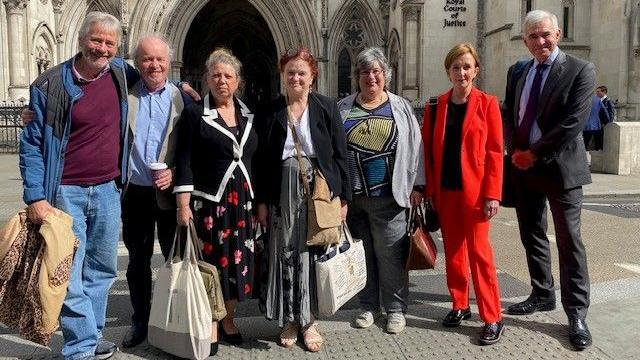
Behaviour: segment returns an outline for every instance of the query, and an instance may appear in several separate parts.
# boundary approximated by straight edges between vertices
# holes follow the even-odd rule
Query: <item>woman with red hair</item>
[[[335,101],[311,90],[319,71],[316,61],[307,49],[300,48],[288,52],[281,57],[279,66],[286,92],[257,115],[258,132],[260,140],[256,173],[257,218],[260,223],[270,229],[268,256],[269,268],[266,299],[266,316],[270,319],[277,319],[282,330],[279,343],[286,348],[295,345],[299,332],[303,335],[305,347],[312,352],[320,351],[323,341],[315,321],[317,306],[315,271],[315,260],[326,251],[323,247],[307,246],[307,202],[301,172],[305,174],[312,189],[314,169],[319,169],[326,179],[332,193],[342,200],[342,220],[346,218],[347,207],[346,202],[352,198],[347,172],[345,134]]]

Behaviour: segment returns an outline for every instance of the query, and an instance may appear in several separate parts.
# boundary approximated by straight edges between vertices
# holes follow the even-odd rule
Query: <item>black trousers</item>
[[[593,150],[603,150],[603,140],[604,132],[601,128],[601,130],[595,130],[583,131],[583,137],[586,149],[590,149],[589,144],[592,138],[594,139],[594,145]]]
[[[548,200],[554,224],[559,259],[561,299],[563,307],[568,317],[585,319],[590,301],[590,284],[587,265],[587,258],[580,231],[582,199],[583,195],[582,187],[562,189],[558,175],[550,174],[537,165],[530,170],[524,171],[514,169],[512,173],[515,190],[516,209],[521,239],[525,249],[532,288],[532,293],[544,299],[555,300],[554,280],[552,275],[550,246],[547,234],[547,210],[546,201]]]
[[[163,210],[158,207],[156,197],[156,192],[154,188],[129,184],[122,203],[123,241],[129,253],[129,261],[126,273],[133,311],[132,320],[134,324],[146,326],[149,316],[151,304],[152,282],[151,260],[153,253],[156,225],[159,242],[165,261],[169,255],[174,238],[176,226],[176,213],[175,209]]]

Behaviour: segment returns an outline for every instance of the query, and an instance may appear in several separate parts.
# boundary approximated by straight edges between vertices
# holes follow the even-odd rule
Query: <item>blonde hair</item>
[[[473,57],[476,63],[476,67],[480,67],[480,62],[478,54],[475,48],[472,44],[468,43],[461,43],[456,45],[450,50],[445,58],[444,65],[446,70],[448,71],[453,62],[460,56],[468,53]]]
[[[205,65],[207,72],[210,72],[216,64],[220,63],[228,65],[232,67],[235,71],[238,78],[241,78],[241,73],[242,65],[238,58],[234,56],[232,52],[229,49],[222,47],[217,48],[210,54],[205,63]]]

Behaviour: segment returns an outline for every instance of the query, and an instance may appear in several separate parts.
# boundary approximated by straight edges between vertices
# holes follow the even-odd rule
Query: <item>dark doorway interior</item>
[[[277,57],[276,46],[267,23],[258,11],[247,0],[214,0],[204,6],[194,19],[189,30],[185,43],[183,58],[182,78],[191,82],[197,90],[201,91],[206,88],[206,82],[204,76],[205,69],[204,64],[208,56],[215,48],[223,46],[231,50],[236,57],[243,63],[244,90],[240,97],[254,111],[257,105],[274,98],[279,93],[279,74],[277,68]]]

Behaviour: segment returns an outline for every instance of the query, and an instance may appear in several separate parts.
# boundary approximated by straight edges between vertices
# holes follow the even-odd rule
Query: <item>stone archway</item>
[[[187,37],[195,18],[206,6],[234,6],[245,7],[251,5],[263,19],[267,26],[263,31],[270,34],[275,45],[276,54],[281,54],[287,49],[295,46],[304,45],[314,54],[321,54],[321,35],[313,13],[313,4],[307,1],[255,0],[140,0],[132,11],[128,28],[132,30],[128,35],[130,51],[137,38],[146,33],[159,33],[166,36],[175,52],[174,60],[172,66],[172,78],[180,77],[186,53],[191,50],[186,47]],[[317,87],[323,92],[326,85],[319,82]],[[244,34],[248,37],[261,34]]]
[[[339,54],[343,54],[345,49],[349,52],[351,61],[355,61],[357,54],[365,48],[373,46],[384,46],[384,35],[379,17],[368,2],[363,0],[348,0],[343,3],[333,17],[329,27],[331,29],[328,37],[327,52],[329,55],[328,73],[333,74],[338,74],[339,70]],[[328,85],[326,93],[330,96],[341,96],[338,93],[340,79],[336,76],[330,76],[328,80]],[[356,88],[356,79],[352,79],[351,87],[353,92]],[[352,62],[352,66],[356,65]]]
[[[241,98],[252,108],[275,97],[279,91],[279,78],[277,68],[277,55],[275,42],[264,19],[254,6],[245,0],[229,0],[223,1],[210,2],[201,9],[192,22],[186,37],[182,59],[181,78],[195,85],[196,89],[201,90],[206,89],[206,82],[204,78],[205,68],[204,64],[208,56],[215,48],[224,47],[231,50],[243,65],[244,90]]]

